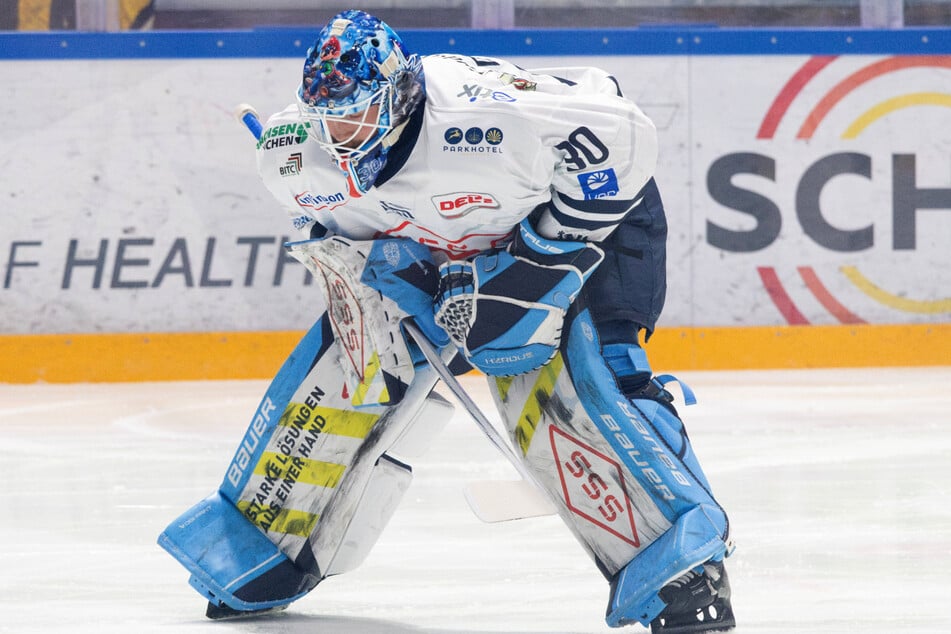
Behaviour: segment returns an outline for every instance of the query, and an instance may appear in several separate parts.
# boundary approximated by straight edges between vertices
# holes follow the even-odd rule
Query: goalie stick
[[[481,481],[468,483],[464,488],[464,497],[475,515],[484,522],[491,523],[555,514],[555,508],[543,494],[531,474],[492,424],[461,386],[440,355],[410,317],[403,321],[404,327],[417,344],[424,356],[459,402],[465,409],[492,443],[515,468],[523,479],[511,481]],[[263,126],[254,107],[246,103],[240,103],[233,111],[234,117],[243,124],[256,139],[260,139],[263,132]]]
[[[487,481],[470,483],[465,490],[466,499],[475,514],[484,522],[495,522],[554,514],[556,509],[542,493],[532,474],[516,455],[495,427],[461,385],[437,351],[411,318],[402,321],[405,330],[414,340],[424,356],[458,401],[490,441],[512,465],[523,479],[519,481]]]
[[[551,502],[539,492],[536,486],[528,481],[521,480],[490,480],[469,482],[463,488],[463,494],[468,505],[477,518],[486,523],[494,523],[554,515],[556,511]]]

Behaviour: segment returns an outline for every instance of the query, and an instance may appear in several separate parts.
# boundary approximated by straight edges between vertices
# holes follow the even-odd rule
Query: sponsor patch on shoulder
[[[609,168],[592,172],[581,173],[577,175],[582,191],[586,200],[615,196],[619,193],[619,186],[616,174],[612,168]]]

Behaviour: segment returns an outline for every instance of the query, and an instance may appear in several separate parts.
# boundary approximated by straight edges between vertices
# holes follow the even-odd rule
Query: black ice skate
[[[267,614],[271,614],[285,610],[288,606],[284,605],[256,610],[237,610],[223,603],[210,601],[207,605],[206,613],[206,617],[213,620],[232,620],[256,617]]]
[[[666,605],[663,611],[650,624],[652,634],[691,634],[731,630],[736,626],[731,603],[731,592],[728,578],[722,562],[708,562],[701,573],[690,571],[665,586],[659,591],[659,595]]]

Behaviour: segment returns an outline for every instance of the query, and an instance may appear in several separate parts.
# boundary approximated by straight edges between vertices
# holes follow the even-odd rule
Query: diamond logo
[[[598,526],[634,547],[640,546],[631,503],[624,486],[624,476],[619,464],[614,460],[552,425],[550,429],[550,441],[567,506],[575,514]]]

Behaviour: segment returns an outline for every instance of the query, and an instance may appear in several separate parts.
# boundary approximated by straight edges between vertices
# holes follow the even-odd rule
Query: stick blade
[[[490,481],[478,481],[467,483],[463,491],[466,500],[475,515],[483,522],[494,523],[556,514],[555,507],[536,486],[524,480],[492,480]]]

